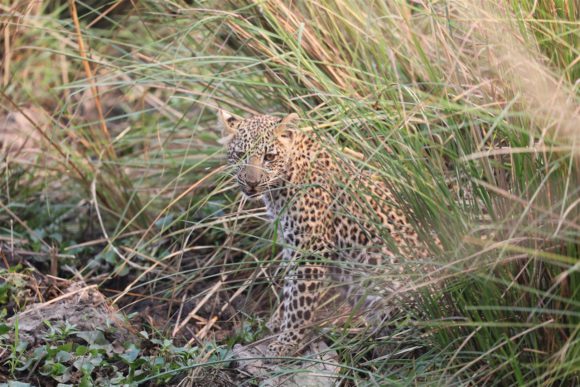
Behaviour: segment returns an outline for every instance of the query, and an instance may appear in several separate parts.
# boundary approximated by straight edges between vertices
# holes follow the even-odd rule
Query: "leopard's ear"
[[[237,120],[233,115],[219,108],[218,113],[218,126],[221,130],[222,138],[218,142],[223,145],[228,144],[233,138],[237,131],[235,127],[235,124]]]
[[[298,127],[299,117],[297,113],[291,113],[282,120],[274,130],[275,135],[282,141],[290,141],[292,138],[295,131]]]

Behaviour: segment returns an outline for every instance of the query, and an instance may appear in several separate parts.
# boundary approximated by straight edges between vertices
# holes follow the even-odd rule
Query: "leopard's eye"
[[[269,162],[271,162],[275,160],[276,156],[276,154],[272,153],[268,153],[264,155],[264,161]]]
[[[237,159],[243,159],[245,155],[245,152],[240,151],[236,151],[235,153],[234,151],[234,157]]]

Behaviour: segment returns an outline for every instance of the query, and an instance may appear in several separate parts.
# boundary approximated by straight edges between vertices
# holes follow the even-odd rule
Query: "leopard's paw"
[[[279,332],[280,331],[281,321],[278,315],[274,313],[271,317],[266,324],[266,326],[270,332],[275,333]]]
[[[293,353],[294,346],[289,344],[281,342],[277,340],[269,344],[265,355],[269,362],[275,362],[277,358],[289,356]]]

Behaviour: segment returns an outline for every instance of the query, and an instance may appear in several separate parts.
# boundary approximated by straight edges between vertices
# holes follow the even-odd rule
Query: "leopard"
[[[354,267],[402,268],[401,260],[429,258],[431,245],[423,241],[410,218],[411,211],[405,211],[393,189],[385,182],[359,166],[350,158],[339,158],[332,151],[332,147],[338,145],[329,138],[322,139],[305,130],[300,130],[300,116],[294,112],[281,117],[277,115],[254,115],[244,118],[220,109],[218,113],[218,126],[221,131],[220,143],[226,148],[227,162],[243,196],[250,200],[261,201],[278,229],[285,272],[280,304],[267,326],[278,334],[268,347],[268,356],[287,356],[295,352],[316,320],[316,310],[320,302],[323,289],[329,279],[341,284],[349,284],[342,291],[357,302],[373,305],[374,299],[366,300],[364,288],[353,291]],[[399,279],[393,279],[382,285],[381,299],[397,293],[407,284]],[[433,243],[440,245],[435,237]]]

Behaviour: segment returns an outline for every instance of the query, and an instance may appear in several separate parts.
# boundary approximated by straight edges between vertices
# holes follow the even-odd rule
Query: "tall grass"
[[[579,381],[580,278],[577,272],[580,234],[578,141],[580,137],[577,79],[580,74],[578,6],[572,1],[529,1],[497,2],[458,0],[444,2],[359,0],[282,2],[273,0],[216,2],[142,2],[116,17],[105,15],[105,6],[83,16],[76,27],[68,4],[52,8],[26,7],[26,1],[2,6],[2,18],[10,43],[3,62],[3,109],[10,112],[30,104],[43,107],[52,118],[42,130],[47,140],[34,162],[22,162],[9,155],[3,160],[0,232],[30,243],[37,238],[45,242],[35,248],[42,251],[52,244],[68,253],[97,255],[76,267],[85,279],[112,267],[108,280],[132,274],[113,299],[123,305],[132,293],[167,298],[169,319],[180,309],[175,300],[202,301],[207,294],[219,294],[244,312],[258,310],[266,317],[272,296],[255,299],[267,286],[272,262],[278,259],[274,232],[264,224],[262,209],[241,206],[240,197],[223,167],[223,154],[214,125],[216,104],[242,115],[297,111],[314,136],[335,136],[341,148],[332,150],[338,158],[346,157],[390,184],[427,241],[435,233],[444,245],[424,267],[435,268],[441,291],[425,291],[421,314],[414,323],[402,319],[394,333],[381,338],[347,334],[339,326],[329,333],[341,355],[344,381],[386,383],[563,385]],[[398,335],[412,324],[419,325],[426,334],[420,343]],[[100,105],[101,112],[92,118],[83,109]],[[403,355],[413,345],[423,348],[416,356]],[[79,214],[82,224],[67,222],[70,213]],[[33,238],[17,221],[40,233]],[[81,241],[97,247],[83,254]],[[105,27],[91,25],[96,13]],[[122,97],[107,108],[107,98]],[[79,48],[79,38],[88,49],[84,55]],[[397,348],[377,357],[378,351]]]

